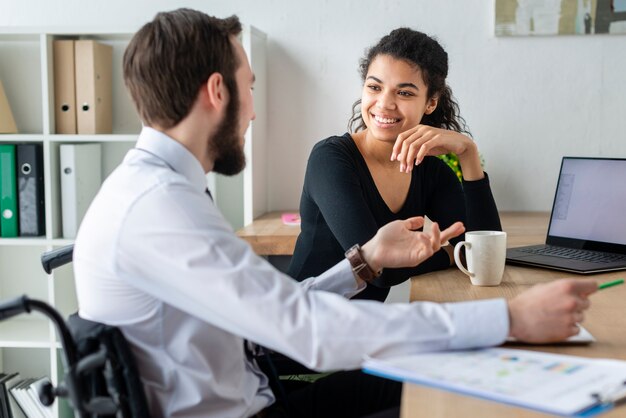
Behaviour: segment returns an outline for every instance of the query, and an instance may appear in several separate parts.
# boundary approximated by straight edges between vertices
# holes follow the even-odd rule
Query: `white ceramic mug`
[[[454,251],[454,257],[457,267],[464,273],[469,276],[472,284],[480,286],[496,286],[500,284],[502,280],[504,270],[506,254],[506,232],[498,231],[472,231],[465,233],[465,240],[456,244]],[[465,246],[467,269],[462,265],[460,259],[460,249]]]

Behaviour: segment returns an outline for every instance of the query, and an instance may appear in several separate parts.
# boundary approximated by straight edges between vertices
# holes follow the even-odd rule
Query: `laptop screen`
[[[558,237],[612,244],[626,245],[626,159],[583,158],[569,157],[563,157],[548,233],[548,240],[552,237]]]

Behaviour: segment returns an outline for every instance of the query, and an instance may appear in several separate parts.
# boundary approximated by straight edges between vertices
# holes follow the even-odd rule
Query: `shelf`
[[[49,283],[48,275],[44,272],[40,261],[41,253],[46,250],[47,246],[23,246],[18,245],[14,246],[4,246],[0,247],[0,300],[16,297],[26,293],[29,297],[48,301],[49,297],[48,289]]]
[[[129,40],[138,28],[101,28],[72,26],[71,28],[63,27],[39,27],[17,26],[15,27],[0,27],[0,37],[4,38],[28,39],[37,38],[41,35],[70,36],[74,37],[78,36],[91,39],[102,39]]]
[[[22,378],[34,377],[38,377],[46,375],[50,375],[51,363],[50,349],[48,347],[44,348],[32,347],[5,347],[0,349],[0,366],[5,373],[9,373],[18,372]],[[17,415],[18,417],[23,415]]]
[[[23,133],[25,134],[0,134],[0,142],[5,143],[11,143],[32,142],[43,142],[45,138],[43,134],[39,133],[35,133],[31,134]]]
[[[57,239],[53,239],[48,242],[51,244],[51,245],[60,247],[72,244],[74,243],[74,239],[58,238]]]
[[[111,134],[89,135],[48,135],[47,138],[50,142],[68,143],[97,142],[136,142],[139,133],[135,134]]]
[[[135,30],[101,29],[90,27],[56,28],[0,27],[0,77],[17,126],[18,134],[0,134],[0,144],[42,143],[46,227],[45,236],[33,237],[0,238],[0,302],[27,294],[30,298],[44,301],[55,307],[64,318],[78,310],[74,282],[74,273],[71,264],[56,269],[49,275],[43,271],[40,259],[44,251],[72,244],[74,240],[60,237],[62,230],[60,168],[60,146],[69,143],[102,143],[102,171],[103,179],[117,167],[129,149],[134,146],[142,126],[132,101],[124,85],[122,70],[123,53]],[[56,39],[91,39],[112,46],[112,133],[96,135],[55,135],[53,46]],[[18,372],[24,377],[51,376],[55,381],[62,368],[59,353],[60,345],[54,324],[40,313],[36,312],[0,321],[0,372]],[[69,417],[73,415],[66,403],[54,408],[54,417]]]
[[[41,53],[40,36],[29,34],[17,34],[13,35],[3,34],[0,38],[0,77],[19,133],[27,133],[32,132],[39,133],[43,132],[43,114]]]
[[[139,132],[131,134],[111,134],[89,135],[67,135],[47,134],[37,133],[29,134],[25,133],[17,134],[0,134],[0,142],[4,143],[43,142],[47,141],[55,143],[65,143],[112,142],[136,142]]]
[[[13,28],[0,28],[0,39],[4,42],[39,42],[40,35],[37,31],[19,30],[23,28],[14,28],[17,30],[13,30]]]
[[[71,264],[56,269],[49,275],[44,272],[39,259],[44,251],[72,244],[75,239],[62,237],[62,212],[60,150],[63,144],[101,143],[102,179],[106,178],[120,163],[129,150],[134,147],[142,125],[124,83],[122,66],[124,51],[137,28],[128,29],[81,27],[0,27],[0,74],[19,134],[0,134],[0,144],[42,143],[46,226],[45,236],[35,237],[0,238],[0,301],[25,295],[50,303],[65,318],[76,311],[78,307],[74,281],[74,272]],[[54,105],[55,87],[53,46],[56,39],[92,39],[112,47],[112,134],[76,135],[56,134]],[[244,150],[248,164],[245,172],[233,178],[209,176],[213,188],[215,200],[236,230],[247,220],[267,210],[265,158],[266,148],[266,108],[267,99],[265,50],[266,36],[261,32],[244,24],[241,40],[256,75],[254,96],[257,117],[246,134],[246,145]],[[27,376],[49,375],[56,379],[62,370],[59,352],[60,345],[51,320],[38,313],[23,315],[0,322],[0,371],[16,370]],[[60,407],[53,416],[71,416],[69,409]]]
[[[36,246],[45,247],[48,243],[47,238],[43,237],[28,237],[6,238],[0,238],[0,246]],[[42,247],[41,251],[45,250]]]
[[[52,323],[41,315],[41,319],[24,319],[16,317],[0,322],[0,346],[5,347],[22,347],[45,348],[51,348],[50,335],[50,324]]]

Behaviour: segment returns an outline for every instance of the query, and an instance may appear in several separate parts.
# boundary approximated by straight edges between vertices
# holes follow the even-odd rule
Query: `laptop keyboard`
[[[624,260],[626,256],[617,254],[586,250],[576,249],[554,246],[545,246],[538,248],[526,248],[520,249],[520,251],[532,254],[552,256],[569,259],[599,263],[606,263]]]

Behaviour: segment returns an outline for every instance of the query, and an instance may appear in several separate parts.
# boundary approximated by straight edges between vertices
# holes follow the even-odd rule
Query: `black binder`
[[[42,144],[19,144],[17,147],[17,169],[18,191],[19,213],[19,236],[38,236],[45,235],[44,194],[43,157]]]

